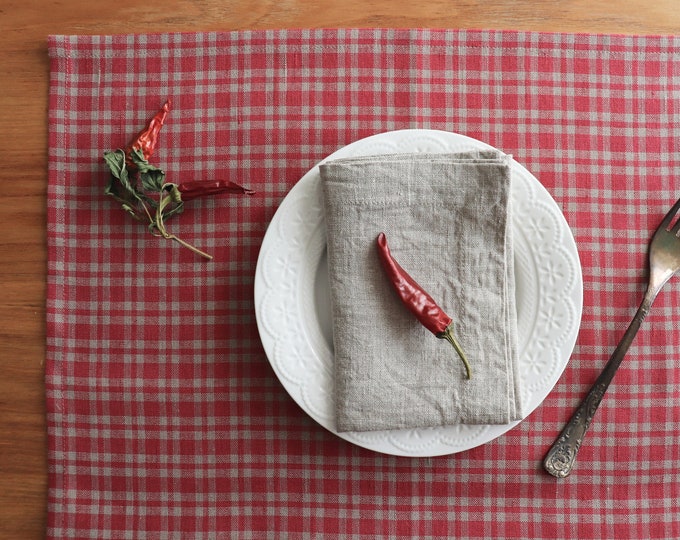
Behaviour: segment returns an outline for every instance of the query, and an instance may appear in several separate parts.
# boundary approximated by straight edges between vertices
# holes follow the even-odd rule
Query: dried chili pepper
[[[386,235],[381,232],[377,238],[377,245],[380,261],[390,281],[401,300],[420,322],[424,326],[438,338],[446,339],[454,348],[460,357],[465,367],[467,380],[471,378],[471,368],[465,354],[453,333],[453,321],[425,290],[406,272],[392,256],[388,245]]]
[[[104,153],[104,159],[110,170],[112,176],[104,192],[117,200],[136,220],[148,221],[151,232],[164,238],[174,240],[198,254],[208,259],[212,257],[167,231],[165,224],[166,219],[183,211],[185,201],[208,195],[214,195],[220,193],[234,193],[251,194],[255,192],[229,181],[196,181],[176,184],[165,182],[165,171],[150,164],[148,160],[156,148],[159,133],[169,111],[171,101],[167,100],[163,106],[125,148]]]
[[[171,103],[169,98],[162,107],[151,119],[143,130],[139,132],[125,149],[126,157],[126,163],[131,170],[134,170],[135,166],[132,156],[132,151],[135,150],[141,151],[144,158],[147,162],[155,150],[158,141],[158,137],[160,130],[164,123],[169,111]]]
[[[198,180],[200,181],[186,182],[175,184],[181,195],[181,200],[186,201],[200,197],[210,195],[215,195],[223,193],[238,193],[251,195],[255,192],[243,187],[231,181],[219,180],[209,181]]]

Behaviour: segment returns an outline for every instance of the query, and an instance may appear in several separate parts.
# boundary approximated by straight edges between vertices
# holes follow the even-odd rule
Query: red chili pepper
[[[167,100],[163,106],[129,144],[126,148],[104,153],[104,159],[111,173],[110,181],[104,192],[112,196],[129,212],[137,219],[144,221],[148,219],[151,231],[167,239],[172,239],[208,259],[212,257],[170,233],[165,226],[165,219],[181,212],[184,206],[183,202],[202,196],[223,193],[238,193],[250,195],[255,192],[229,181],[198,181],[179,184],[165,182],[165,172],[147,162],[157,146],[159,132],[169,112],[171,101]],[[152,198],[152,194],[159,194],[157,203]]]
[[[224,180],[204,181],[201,180],[176,184],[178,191],[180,192],[182,201],[186,201],[208,195],[214,195],[222,193],[238,193],[250,195],[254,194],[254,191],[239,185],[233,182]]]
[[[425,290],[406,272],[392,256],[387,242],[386,235],[381,232],[377,238],[377,245],[380,261],[390,281],[401,300],[423,325],[437,337],[448,340],[459,355],[465,366],[467,379],[471,379],[471,368],[465,354],[453,334],[453,321]]]
[[[142,152],[145,160],[148,160],[155,150],[158,140],[158,136],[161,128],[166,118],[172,101],[168,99],[163,106],[148,123],[146,127],[141,131],[137,135],[125,149],[127,167],[133,170],[136,168],[130,156],[132,150],[138,150]]]

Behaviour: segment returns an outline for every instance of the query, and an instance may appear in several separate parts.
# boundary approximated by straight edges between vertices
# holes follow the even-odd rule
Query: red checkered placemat
[[[542,472],[542,457],[614,348],[644,293],[647,239],[680,192],[680,38],[498,32],[370,29],[107,36],[51,37],[51,63],[48,222],[48,342],[46,374],[49,440],[49,538],[288,538],[335,537],[680,538],[680,372],[678,368],[680,284],[672,280],[656,302],[595,419],[571,477],[560,481]],[[349,444],[320,427],[293,402],[276,378],[261,347],[254,316],[253,287],[256,257],[268,223],[285,194],[312,165],[343,145],[374,133],[404,128],[432,128],[470,135],[515,156],[554,195],[574,233],[584,269],[584,311],[581,330],[571,363],[546,401],[517,428],[481,447],[449,457],[411,458],[383,455]],[[195,202],[168,227],[216,258],[207,263],[178,245],[153,236],[102,193],[107,177],[101,153],[124,145],[168,97],[174,102],[152,162],[165,169],[169,179],[227,178],[257,190],[253,197],[224,196]]]

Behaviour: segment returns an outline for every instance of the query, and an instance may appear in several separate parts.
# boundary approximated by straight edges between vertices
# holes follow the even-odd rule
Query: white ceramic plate
[[[326,254],[325,224],[318,164],[292,188],[277,211],[263,240],[255,274],[255,309],[260,336],[270,363],[287,392],[316,421],[342,438],[369,449],[389,454],[411,456],[433,456],[455,453],[484,444],[513,428],[518,422],[502,425],[467,426],[363,432],[337,433],[335,429],[332,332]],[[545,188],[523,166],[512,161],[512,201],[520,364],[525,414],[530,414],[551,391],[567,364],[577,336],[582,311],[582,277],[578,254],[572,234],[560,210]],[[402,130],[375,135],[355,142],[335,152],[324,161],[350,156],[421,152],[449,152],[492,148],[487,144],[458,134],[432,130]]]

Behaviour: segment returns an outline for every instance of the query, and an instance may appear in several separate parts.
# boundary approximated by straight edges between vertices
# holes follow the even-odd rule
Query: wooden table
[[[528,30],[641,34],[680,34],[680,15],[676,0],[630,0],[624,3],[614,0],[576,0],[569,2],[518,0],[476,0],[415,2],[402,0],[344,1],[265,0],[205,1],[173,0],[157,1],[119,0],[110,6],[88,0],[68,0],[64,2],[19,2],[4,0],[0,3],[0,108],[1,114],[0,179],[0,271],[2,290],[0,297],[0,359],[3,375],[0,379],[0,538],[39,538],[45,535],[47,482],[44,377],[45,346],[46,232],[48,64],[46,37],[50,34],[105,34],[139,32],[255,29],[293,27],[414,27],[523,29]]]

